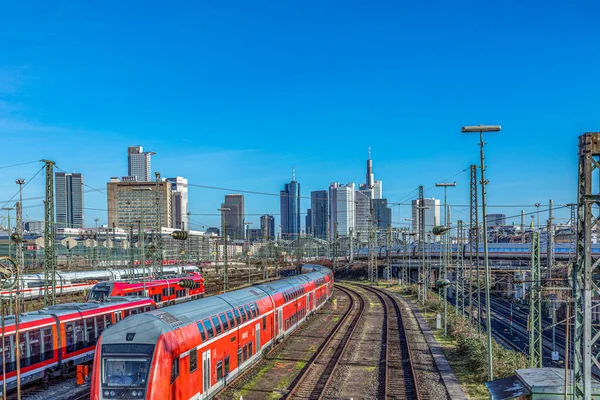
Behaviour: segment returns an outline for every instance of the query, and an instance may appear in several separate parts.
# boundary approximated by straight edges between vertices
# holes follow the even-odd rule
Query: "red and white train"
[[[149,298],[131,297],[111,297],[100,303],[95,302],[81,303],[68,303],[48,307],[41,310],[20,315],[18,344],[20,349],[20,376],[22,385],[60,375],[74,366],[92,360],[97,340],[106,328],[129,316],[156,309],[156,303]],[[0,393],[2,392],[4,379],[6,380],[7,392],[15,388],[17,383],[16,352],[17,341],[14,315],[5,317],[3,334],[4,342],[1,347],[2,367],[0,367]]]
[[[199,273],[192,273],[186,276],[175,278],[151,280],[144,283],[139,281],[135,282],[110,281],[97,283],[91,290],[88,295],[86,300],[91,300],[102,301],[103,298],[114,296],[140,296],[152,298],[158,306],[171,305],[182,302],[197,299],[204,296],[204,279]]]
[[[170,400],[207,399],[213,397],[230,380],[259,359],[264,349],[287,335],[301,325],[309,315],[322,306],[331,295],[333,288],[333,275],[330,270],[321,266],[307,264],[302,267],[304,274],[223,294],[164,308],[128,318],[105,332],[98,342],[94,359],[91,387],[91,400],[127,399]]]

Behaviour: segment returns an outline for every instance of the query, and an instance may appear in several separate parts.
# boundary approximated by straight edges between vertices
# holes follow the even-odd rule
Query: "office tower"
[[[264,240],[263,236],[263,232],[262,229],[256,228],[252,228],[254,229],[249,229],[247,230],[248,236],[248,240],[251,242],[255,242]]]
[[[275,221],[273,216],[269,215],[263,215],[260,219],[261,229],[263,233],[263,238],[267,239],[268,240],[274,240],[275,238]]]
[[[327,225],[329,211],[328,206],[328,194],[326,190],[320,190],[311,192],[311,228],[313,237],[325,240],[327,240],[327,231],[328,223]]]
[[[371,199],[365,194],[360,191],[356,191],[355,194],[355,229],[354,234],[356,237],[356,233],[367,234],[369,227],[369,223],[372,217],[371,214]]]
[[[125,180],[130,180],[143,182],[147,182],[151,180],[151,156],[157,153],[153,152],[143,152],[143,146],[130,146],[128,149],[128,176]]]
[[[492,227],[505,226],[506,224],[506,215],[504,214],[488,214],[486,218],[487,225],[488,227]]]
[[[330,222],[330,238],[335,238],[336,229],[339,236],[348,236],[351,230],[355,230],[355,187],[354,183],[341,184],[335,182],[330,184],[329,190]]]
[[[211,235],[221,236],[220,235],[220,229],[217,227],[210,227],[206,230],[206,234],[210,236]]]
[[[221,207],[230,210],[222,212],[223,218],[223,222],[227,228],[227,236],[233,240],[244,240],[245,236],[244,231],[245,214],[244,209],[244,196],[240,194],[229,194],[225,196],[225,202],[221,204]],[[225,231],[223,227],[221,231]]]
[[[177,177],[173,178],[167,178],[166,181],[170,183],[172,194],[172,216],[171,227],[178,229],[189,230],[188,201],[188,180],[182,177]]]
[[[295,179],[295,170],[293,170],[292,181],[286,184],[284,190],[280,191],[280,203],[282,232],[281,232],[283,240],[294,240],[299,237],[301,227],[300,222],[300,184]]]
[[[382,182],[374,179],[373,167],[371,157],[370,147],[369,146],[367,164],[366,181],[364,184],[360,184],[359,187],[360,192],[366,195],[371,199],[382,199]]]
[[[55,202],[56,222],[57,228],[82,228],[84,225],[84,206],[83,183],[83,175],[80,173],[73,173],[55,172]]]
[[[312,211],[311,209],[307,209],[307,213],[305,219],[305,226],[306,228],[305,233],[308,235],[313,235],[312,228]]]
[[[158,192],[158,211],[157,208],[157,201],[156,182],[121,181],[117,178],[111,178],[111,181],[107,183],[108,217],[108,225],[124,228],[128,228],[132,225],[137,228],[139,224],[147,229],[155,229],[158,218],[161,227],[172,228],[171,205],[172,198],[170,182],[163,181],[159,183]]]
[[[440,200],[432,198],[425,198],[423,202],[424,210],[425,234],[432,231],[433,227],[441,223],[440,216]],[[416,233],[416,238],[418,238],[419,228],[419,211],[420,201],[417,199],[412,201],[412,232]],[[440,236],[433,236],[434,241],[438,241]]]
[[[373,199],[373,206],[375,218],[377,222],[377,227],[381,229],[385,229],[392,224],[392,212],[391,208],[388,208],[388,204],[387,199]]]

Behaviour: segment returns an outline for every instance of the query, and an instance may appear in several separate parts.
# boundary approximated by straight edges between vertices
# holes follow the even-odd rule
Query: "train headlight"
[[[104,396],[108,397],[110,394],[111,393],[107,390],[105,391],[104,392]]]
[[[138,393],[137,391],[132,391],[132,395],[133,397],[137,397]]]
[[[111,392],[110,390],[110,396],[113,397],[117,394],[116,393],[113,389]]]

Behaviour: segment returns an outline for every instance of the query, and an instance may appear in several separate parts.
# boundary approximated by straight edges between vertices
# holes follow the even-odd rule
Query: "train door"
[[[281,334],[282,332],[282,309],[279,309],[278,312],[278,333]]]
[[[114,321],[115,323],[119,322],[122,318],[122,315],[120,311],[116,311],[118,312],[114,312]]]
[[[205,397],[209,395],[208,394],[211,384],[210,385],[211,379],[211,361],[210,350],[203,352],[202,358],[203,364],[202,370],[203,376],[203,393]]]
[[[306,297],[306,303],[307,313],[310,312],[311,308],[310,294],[309,293]]]
[[[314,290],[311,294],[312,298],[312,303],[316,309],[315,296],[315,292]]]
[[[261,323],[257,323],[255,326],[256,340],[256,349],[255,353],[259,354],[261,346],[260,343],[261,342],[260,337],[260,329]]]

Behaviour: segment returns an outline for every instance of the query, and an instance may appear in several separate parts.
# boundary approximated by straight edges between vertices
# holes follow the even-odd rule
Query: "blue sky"
[[[596,19],[600,8],[595,2],[479,1],[382,2],[332,1],[278,2],[274,1],[184,2],[31,2],[3,3],[0,14],[0,142],[3,148],[0,167],[52,158],[63,171],[84,173],[86,185],[86,220],[90,226],[95,217],[106,223],[106,183],[109,177],[127,175],[127,145],[141,145],[154,152],[153,169],[163,175],[188,177],[193,229],[219,224],[217,209],[227,191],[198,187],[205,186],[279,194],[295,166],[303,197],[334,182],[364,182],[367,147],[372,147],[375,177],[383,181],[384,196],[391,202],[410,203],[419,184],[425,186],[427,198],[444,196],[433,184],[451,177],[459,185],[448,192],[454,219],[468,219],[468,179],[467,166],[478,162],[478,136],[460,134],[462,124],[502,124],[503,132],[487,135],[488,199],[492,211],[517,216],[522,208],[533,213],[536,201],[545,204],[552,198],[559,204],[576,201],[577,135],[600,129],[600,82],[598,72],[600,33]],[[4,205],[16,192],[15,178],[31,179],[43,165],[33,163],[0,169],[0,199]],[[43,173],[39,173],[24,190],[25,219],[42,219]],[[246,193],[247,219],[257,225],[259,214],[280,214],[278,197]],[[394,226],[402,225],[409,216],[409,205],[393,207]],[[309,208],[309,200],[302,199],[302,209]],[[558,210],[559,223],[568,215]]]

